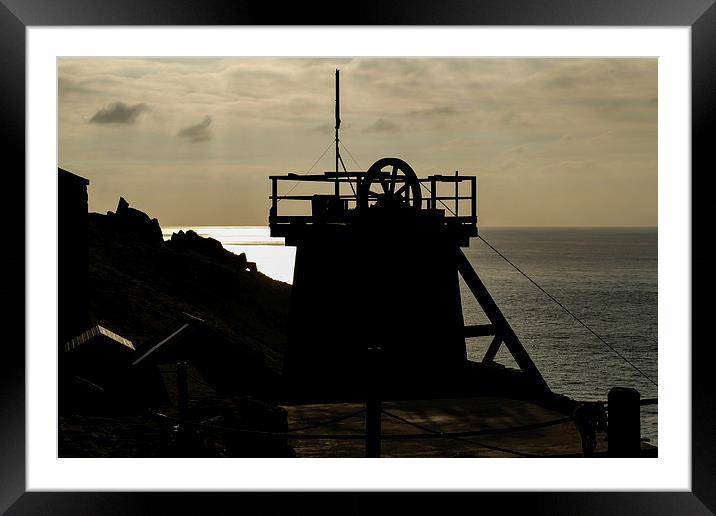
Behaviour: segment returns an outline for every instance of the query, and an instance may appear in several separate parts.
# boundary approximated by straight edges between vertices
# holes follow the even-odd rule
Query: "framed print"
[[[693,171],[712,163],[706,136],[713,106],[716,8],[708,1],[685,4],[634,1],[599,9],[590,3],[552,2],[548,8],[517,1],[504,5],[452,3],[437,9],[418,3],[362,9],[349,24],[289,8],[275,12],[242,4],[122,6],[6,1],[2,5],[5,108],[8,150],[20,158],[25,196],[25,252],[11,267],[25,269],[24,345],[7,346],[12,371],[3,379],[2,508],[10,513],[93,513],[156,508],[189,513],[218,499],[232,507],[251,491],[350,491],[331,502],[356,512],[380,503],[373,491],[459,492],[515,510],[551,513],[707,513],[714,509],[713,410],[709,401],[710,348],[692,336],[692,238],[700,220],[692,216]],[[407,351],[390,345],[404,335],[412,344],[408,369],[428,371],[479,353],[465,339],[490,336],[479,352],[491,380],[481,396],[514,375],[490,364],[505,359],[533,398],[544,380],[559,394],[542,403],[565,421],[541,416],[533,426],[501,418],[504,434],[568,422],[578,448],[536,452],[527,439],[489,439],[464,402],[437,416],[429,405],[389,405],[419,391],[442,399],[468,384],[451,374],[429,383],[430,374],[402,374]],[[627,388],[609,394],[610,440],[588,440],[601,423],[583,419],[602,402],[560,405],[575,397],[569,363],[547,373],[537,345],[522,343],[517,314],[532,311],[522,297],[544,294],[628,373],[598,372],[599,359],[584,358],[599,389],[638,386],[648,414]],[[601,315],[616,328],[652,328],[643,335],[659,355],[650,362],[601,336],[604,328],[572,306],[596,301],[579,285],[602,274],[587,269],[571,271],[555,256],[535,262],[541,240],[576,250],[574,233],[543,230],[477,232],[477,183],[469,176],[470,148],[482,151],[486,189],[505,196],[485,203],[479,217],[498,226],[639,226],[639,230],[594,229],[578,263],[615,248],[628,249],[634,261],[607,265],[603,296],[627,310]],[[61,234],[70,215],[58,197],[89,203],[88,235],[117,242],[97,263],[90,330],[67,329],[66,305],[79,314],[82,303],[82,274],[68,278]],[[67,403],[107,405],[117,387],[128,397],[175,396],[167,411],[151,409],[151,426],[125,426],[137,448],[128,453],[116,436],[101,432],[92,449],[76,439],[92,416],[65,417]],[[291,403],[280,404],[288,423],[272,423],[276,407],[244,398],[229,410],[187,399],[189,390],[231,391],[290,382]],[[447,238],[429,232],[444,227],[457,249],[477,237],[494,259],[530,287],[512,292],[486,280],[468,252],[441,254]],[[422,229],[404,232],[398,245],[382,224],[379,250],[403,265],[388,278],[363,265],[379,262],[374,240],[362,240],[380,215],[392,225],[417,224]],[[446,343],[438,354],[423,343],[438,335],[407,322],[422,309],[437,329],[456,320],[451,302],[415,302],[427,291],[430,298],[458,299],[460,334],[440,333],[439,340],[462,343],[453,355]],[[641,433],[659,448],[636,441],[639,456],[618,453],[620,401],[642,413]],[[258,309],[243,300],[234,307],[216,300],[239,284],[267,296]],[[293,428],[313,428],[312,409],[352,434],[303,434]],[[235,413],[252,413],[262,424],[239,422],[239,435],[253,435],[251,450],[228,435]],[[272,316],[289,326],[275,357],[261,339],[273,339]],[[327,385],[343,396],[345,413],[317,405]],[[192,339],[228,364],[244,364],[239,374],[192,352]],[[368,378],[383,390],[363,406],[353,387]],[[240,236],[210,213],[220,208],[248,225]],[[320,439],[349,442],[360,436],[360,448],[335,444],[333,456],[314,452]],[[316,328],[342,337],[350,351],[326,360],[333,347]],[[463,323],[465,295],[474,297],[485,318]],[[183,315],[159,326],[150,298]],[[162,246],[131,275],[115,273],[153,246]],[[357,280],[343,298],[333,279],[348,269]],[[314,495],[296,493],[288,503],[308,510],[320,503]],[[280,237],[297,252],[276,260],[277,247],[259,252]],[[161,434],[162,450],[142,448],[142,433]],[[172,305],[168,299],[182,289],[203,302]],[[427,175],[447,156],[460,171]],[[80,358],[76,351],[93,347],[114,359]],[[355,358],[378,330],[386,342]],[[436,442],[451,437],[466,447],[445,452]],[[308,151],[323,139],[330,144],[315,162]],[[304,203],[312,220],[289,210],[292,200]],[[69,256],[73,271],[82,269],[76,241]],[[330,190],[302,191],[301,176]],[[440,498],[416,499],[421,509],[447,503]],[[457,430],[433,426],[450,417],[464,425]],[[130,305],[115,300],[131,286],[136,294]],[[49,354],[40,343],[58,339],[66,343]],[[119,360],[131,365],[131,382],[118,370]],[[364,309],[393,315],[379,324]],[[342,426],[354,416],[365,419],[365,427]],[[248,343],[242,352],[226,344],[233,338]],[[218,491],[194,496],[157,491]],[[454,266],[459,273],[459,278],[435,272]],[[401,448],[408,435],[425,443]],[[217,284],[204,292],[199,274]],[[274,357],[284,372],[274,383]],[[112,419],[114,412],[101,412],[95,421]],[[403,424],[412,425],[415,435],[400,433]],[[18,302],[8,317],[20,321]],[[592,176],[577,189],[572,180]],[[115,453],[95,449],[100,440]]]

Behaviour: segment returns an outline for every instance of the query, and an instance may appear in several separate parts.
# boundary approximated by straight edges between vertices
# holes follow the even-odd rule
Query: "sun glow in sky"
[[[478,176],[480,226],[657,226],[657,59],[413,59],[270,59],[260,58],[82,59],[59,59],[59,166],[89,179],[90,211],[114,210],[120,195],[164,225],[267,225],[271,174],[305,173],[333,140],[334,69],[341,68],[341,138],[352,155],[342,154],[349,169],[366,169],[380,157],[393,156],[406,160],[421,177],[434,173],[474,174]],[[330,149],[312,172],[332,170],[333,153]]]

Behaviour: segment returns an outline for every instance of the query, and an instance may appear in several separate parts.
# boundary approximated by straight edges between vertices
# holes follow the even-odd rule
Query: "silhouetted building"
[[[117,381],[129,366],[135,352],[132,342],[101,326],[96,325],[68,341],[64,344],[62,357],[63,371],[87,379],[100,386],[105,387]]]
[[[58,167],[58,338],[60,349],[68,341],[89,328],[88,300],[88,200],[87,187],[90,181]]]
[[[131,341],[99,325],[94,326],[65,342],[60,353],[60,376],[59,403],[60,413],[75,412],[77,413],[115,411],[124,406],[129,406],[141,397],[128,374],[135,349]]]
[[[327,172],[322,175],[272,176],[271,235],[286,238],[286,245],[296,246],[296,253],[284,371],[289,397],[308,399],[329,399],[361,397],[370,385],[380,384],[386,396],[426,396],[460,393],[477,386],[478,379],[490,387],[500,384],[519,384],[515,381],[496,381],[492,360],[503,341],[525,374],[520,376],[533,392],[549,392],[548,386],[462,251],[477,234],[476,177],[434,175],[420,179],[406,162],[397,158],[381,158],[365,172]],[[307,196],[278,195],[278,182],[282,180],[335,184],[336,194]],[[462,277],[489,319],[490,325],[464,325],[459,278]],[[465,338],[492,337],[492,342],[481,364],[467,361]],[[312,215],[278,215],[278,200],[311,201]],[[379,354],[368,354],[369,348],[380,348]],[[477,376],[471,373],[479,366],[483,369]],[[467,192],[459,192],[461,183],[467,187]],[[344,193],[349,182],[352,193]]]

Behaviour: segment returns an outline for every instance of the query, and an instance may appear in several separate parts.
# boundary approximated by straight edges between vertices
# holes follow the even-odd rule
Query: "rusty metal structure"
[[[487,388],[498,384],[517,383],[536,392],[549,393],[550,389],[462,250],[478,234],[477,177],[458,174],[432,174],[422,178],[402,159],[391,157],[380,158],[366,171],[347,171],[339,152],[340,111],[336,70],[336,170],[312,175],[291,174],[271,176],[271,204],[269,222],[272,237],[284,237],[286,246],[296,246],[296,254],[284,372],[288,394],[303,399],[343,399],[361,396],[370,385],[379,383],[385,396],[408,397],[430,397]],[[460,275],[482,307],[491,324],[464,325],[459,279]],[[493,337],[481,364],[467,360],[466,338]],[[495,354],[504,342],[520,367],[521,375],[494,364]],[[312,194],[291,194],[298,185],[311,186]],[[377,355],[366,350],[380,348],[380,360],[367,358]]]

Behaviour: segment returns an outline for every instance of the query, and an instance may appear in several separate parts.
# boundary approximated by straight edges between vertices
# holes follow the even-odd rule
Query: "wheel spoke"
[[[397,179],[397,167],[398,166],[394,165],[392,167],[392,171],[390,179],[390,193],[394,193]]]
[[[384,193],[389,193],[389,187],[387,186],[385,181],[383,177],[379,177],[379,180],[382,187]]]
[[[405,182],[395,193],[396,195],[400,195],[409,188],[409,183]]]

